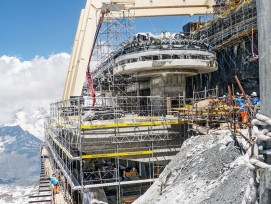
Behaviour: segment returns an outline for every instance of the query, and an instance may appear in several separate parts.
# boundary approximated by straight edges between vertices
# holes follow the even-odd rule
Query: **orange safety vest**
[[[248,111],[246,110],[242,111],[240,111],[240,114],[242,119],[242,123],[245,124],[248,122]]]

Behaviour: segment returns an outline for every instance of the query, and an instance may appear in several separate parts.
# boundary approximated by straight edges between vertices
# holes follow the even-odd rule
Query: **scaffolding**
[[[181,141],[185,139],[185,129],[181,135],[181,130],[177,116],[167,115],[169,99],[154,97],[98,97],[96,107],[92,107],[87,101],[91,99],[85,99],[84,102],[79,98],[57,103],[51,105],[51,113],[46,124],[46,139],[57,168],[61,169],[72,191],[85,189],[102,187],[109,188],[116,188],[117,196],[116,200],[120,200],[120,191],[123,191],[123,186],[129,185],[138,186],[142,194],[154,180],[158,178],[164,167],[168,162],[179,150]],[[182,105],[175,102],[173,106],[178,108]],[[182,98],[173,100],[183,103]]]
[[[218,71],[213,73],[196,76],[188,79],[188,84],[193,87],[195,86],[195,91],[203,90],[205,86],[210,87],[214,87],[215,85],[219,85],[219,94],[222,95],[226,94],[228,89],[227,86],[232,83],[236,91],[241,92],[233,79],[236,74],[239,78],[247,92],[258,92],[259,88],[258,50],[257,21],[256,0],[244,0],[242,1],[235,1],[230,4],[223,4],[224,1],[217,4],[217,8],[221,8],[223,11],[216,16],[193,33],[191,35],[192,38],[199,39],[209,45],[209,49],[216,52],[216,57],[218,65]],[[190,92],[190,96],[192,96],[192,92]]]
[[[135,12],[133,8],[134,5],[130,4],[130,9],[122,11],[117,4],[111,4],[110,7],[111,12],[105,13],[104,21],[100,30],[97,41],[95,45],[94,51],[91,64],[91,69],[93,77],[93,82],[95,89],[99,95],[108,95],[112,96],[117,95],[125,95],[124,89],[127,83],[131,82],[131,76],[113,75],[113,71],[112,66],[114,62],[114,55],[122,51],[123,47],[123,43],[129,41],[135,34]],[[87,83],[85,83],[83,90],[83,95],[88,95]]]
[[[193,91],[193,102],[197,101],[195,102],[208,98],[218,98],[219,94],[218,90],[218,86],[215,86],[217,87],[213,89],[209,89],[207,90],[206,86],[203,91]]]
[[[51,112],[45,126],[45,134],[48,147],[52,156],[54,165],[56,169],[60,169],[64,178],[64,184],[65,192],[82,192],[85,189],[90,189],[103,188],[107,196],[114,200],[112,203],[120,203],[127,193],[128,197],[138,196],[145,192],[148,188],[159,176],[167,164],[180,149],[182,142],[189,136],[187,132],[188,126],[191,128],[193,124],[203,124],[228,122],[232,113],[230,108],[224,104],[219,105],[219,100],[213,95],[215,90],[206,90],[205,97],[211,97],[213,101],[212,105],[208,102],[204,108],[200,107],[199,103],[195,103],[194,107],[190,107],[188,100],[183,97],[141,97],[139,96],[97,97],[97,102],[94,108],[91,104],[91,97],[80,97],[51,104],[50,110]],[[70,193],[79,197],[77,198],[71,198],[77,200],[83,199],[78,194]],[[135,188],[129,193],[125,192],[129,188]],[[140,192],[140,194],[131,194],[131,192]],[[200,97],[201,93],[195,93],[195,95]],[[195,98],[195,101],[200,101]]]
[[[125,199],[135,199],[146,191],[151,184],[157,179],[168,163],[179,151],[182,143],[189,135],[187,130],[195,124],[205,125],[212,122],[216,123],[227,122],[232,114],[231,109],[223,105],[219,106],[217,101],[202,108],[197,106],[197,102],[201,99],[211,98],[217,100],[217,89],[194,93],[193,99],[187,100],[184,96],[168,97],[146,96],[139,96],[139,87],[130,85],[135,84],[141,80],[133,76],[114,73],[115,61],[116,56],[126,52],[125,47],[130,46],[131,52],[136,52],[145,47],[157,49],[178,49],[202,51],[207,51],[207,45],[199,41],[184,39],[178,34],[173,37],[166,37],[168,33],[163,33],[163,38],[138,39],[145,36],[135,35],[135,27],[134,10],[121,12],[121,16],[117,16],[111,13],[105,14],[105,19],[99,34],[90,66],[94,85],[97,94],[95,107],[92,103],[93,99],[85,85],[82,92],[82,97],[75,97],[65,101],[56,102],[50,106],[50,115],[45,125],[45,135],[49,151],[52,156],[55,169],[59,169],[64,180],[63,190],[69,195],[67,200],[71,200],[82,203],[85,190],[103,188],[107,198],[110,199],[109,203],[123,203]],[[207,60],[206,55],[183,55],[184,59],[198,59]],[[172,54],[161,56],[168,58],[182,58]],[[111,10],[118,11],[118,7],[113,4]]]
[[[218,49],[225,48],[225,45],[228,44],[233,43],[240,38],[246,37],[247,35],[250,36],[252,29],[256,30],[257,26],[256,0],[247,0],[242,2],[231,7],[225,7],[227,8],[223,13],[212,20],[205,24],[197,30],[196,30],[192,36],[193,38],[198,39],[202,38],[204,36],[207,43],[217,50]],[[220,6],[222,5],[217,5]]]
[[[63,182],[63,189],[70,203],[74,201],[82,203],[84,191],[102,188],[110,203],[123,203],[127,200],[134,200],[145,192],[148,188],[160,175],[169,161],[177,154],[183,141],[189,137],[194,125],[199,125],[209,128],[210,123],[235,123],[237,119],[236,115],[239,109],[229,102],[229,98],[218,98],[218,87],[209,90],[207,85],[203,92],[193,86],[193,97],[189,99],[184,96],[168,97],[146,96],[140,96],[140,83],[145,81],[130,75],[119,74],[113,70],[116,66],[115,59],[122,54],[149,50],[178,49],[204,51],[208,52],[212,50],[218,51],[225,50],[241,39],[246,37],[252,41],[256,26],[256,1],[230,1],[235,4],[225,5],[220,5],[220,15],[194,32],[191,40],[178,34],[166,38],[169,33],[164,32],[161,38],[143,34],[135,35],[135,22],[133,9],[122,12],[119,17],[111,13],[106,14],[95,48],[91,64],[94,88],[98,91],[95,107],[92,103],[93,98],[89,94],[86,86],[84,86],[82,97],[74,97],[69,100],[56,102],[50,106],[50,115],[45,124],[45,135],[54,168],[60,170]],[[179,55],[174,54],[156,56],[156,55],[123,60],[117,63],[133,63],[137,60],[148,61],[163,59],[207,59],[206,55]],[[230,66],[236,66],[231,54],[227,59],[228,51],[219,55],[220,69],[225,62]],[[117,6],[113,4],[111,10],[119,11]]]

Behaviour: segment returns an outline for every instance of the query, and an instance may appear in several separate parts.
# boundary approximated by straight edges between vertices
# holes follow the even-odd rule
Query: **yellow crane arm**
[[[134,17],[142,17],[167,16],[196,15],[213,13],[213,5],[215,5],[215,0],[87,0],[85,9],[82,9],[76,34],[66,79],[62,99],[64,100],[68,99],[72,96],[80,96],[85,79],[85,75],[92,46],[93,46],[94,37],[99,19],[102,11],[112,12],[110,13],[117,17],[121,15],[122,11],[133,9]],[[114,9],[118,7],[118,10]]]

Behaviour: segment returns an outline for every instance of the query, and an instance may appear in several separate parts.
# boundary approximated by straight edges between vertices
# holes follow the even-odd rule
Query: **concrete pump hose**
[[[253,134],[256,138],[260,133],[260,132],[257,126],[253,126],[252,132],[253,130]]]
[[[253,135],[259,139],[259,140],[266,141],[271,141],[271,131],[270,133],[268,129],[263,129],[265,130],[260,131],[258,127],[256,125],[254,126],[253,127]]]
[[[250,163],[260,168],[271,170],[271,165],[269,165],[263,162],[253,158],[251,158],[250,161]]]
[[[256,114],[256,118],[261,121],[265,123],[266,123],[271,126],[271,119],[268,117],[260,114]]]
[[[250,159],[252,155],[252,147],[250,147],[247,151],[245,155],[244,156],[244,161],[247,167],[251,170],[255,170],[255,166],[251,164]]]
[[[257,119],[253,119],[251,122],[252,125],[255,126],[265,126],[268,125],[264,122]]]
[[[271,137],[263,134],[258,134],[260,135],[256,136],[259,140],[266,141],[271,141]]]

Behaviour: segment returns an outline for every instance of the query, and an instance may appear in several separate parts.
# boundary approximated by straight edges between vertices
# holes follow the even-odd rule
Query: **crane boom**
[[[122,11],[126,11],[132,9],[135,17],[142,17],[167,16],[196,15],[213,13],[213,9],[212,6],[216,4],[214,0],[152,0],[145,1],[139,0],[87,0],[85,9],[82,9],[77,30],[73,48],[70,60],[69,67],[65,83],[64,91],[62,97],[63,100],[69,99],[72,96],[80,96],[85,79],[85,74],[88,67],[88,61],[90,57],[94,43],[95,34],[103,11],[111,12],[111,14],[117,17],[121,15]]]

